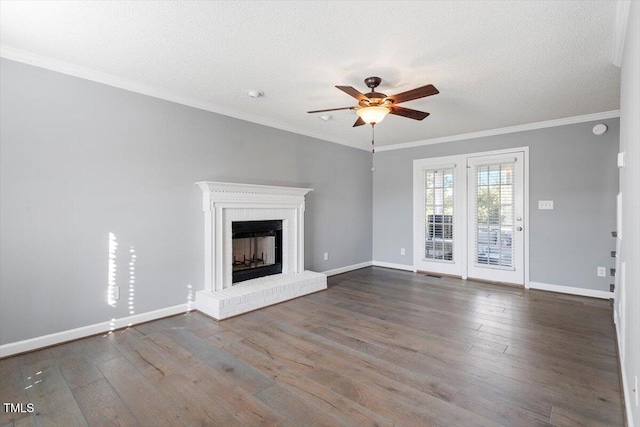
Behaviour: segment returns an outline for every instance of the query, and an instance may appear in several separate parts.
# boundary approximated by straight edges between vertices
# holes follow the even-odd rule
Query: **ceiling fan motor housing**
[[[369,77],[364,80],[364,81],[367,87],[374,89],[378,86],[379,86],[382,80],[381,78],[377,77]]]
[[[368,99],[361,100],[359,104],[364,107],[371,106],[375,106],[383,104],[383,100],[388,97],[384,94],[375,91],[375,88],[379,86],[382,80],[381,78],[377,77],[369,77],[364,80],[365,83],[372,91],[363,95]]]

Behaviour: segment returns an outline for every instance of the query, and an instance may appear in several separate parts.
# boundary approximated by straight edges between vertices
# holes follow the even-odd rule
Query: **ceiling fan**
[[[392,114],[416,120],[422,120],[427,117],[429,113],[397,106],[401,103],[437,94],[440,92],[431,84],[390,96],[374,91],[380,84],[382,79],[378,77],[369,77],[364,80],[366,85],[371,91],[365,94],[350,86],[334,86],[358,100],[358,105],[354,106],[328,109],[309,111],[307,113],[315,113],[342,110],[355,110],[358,115],[358,120],[354,123],[353,127],[369,124],[374,125],[382,121],[387,114]]]

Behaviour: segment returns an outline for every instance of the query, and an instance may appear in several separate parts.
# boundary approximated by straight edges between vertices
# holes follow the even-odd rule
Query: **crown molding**
[[[4,45],[0,45],[0,57],[95,82],[187,106],[277,129],[363,150],[367,152],[367,148],[356,146],[343,140],[328,137],[324,135],[306,130],[280,122],[267,119],[263,117],[242,112],[213,103],[182,96],[161,88],[143,84],[106,73],[79,66]]]
[[[611,63],[620,69],[621,66],[625,40],[626,34],[626,30],[629,19],[630,0],[618,0],[617,5],[614,32],[614,40]]]
[[[327,136],[279,122],[272,121],[259,116],[248,114],[227,108],[216,104],[178,95],[169,91],[72,64],[17,49],[4,45],[0,45],[0,57],[76,77],[179,104],[281,130],[369,152],[369,148],[351,144],[339,139],[328,138]],[[607,119],[621,116],[619,109],[606,112],[598,113],[501,128],[416,141],[375,147],[377,152],[381,152],[455,141],[498,135],[597,120]],[[618,5],[625,3],[629,0],[620,0]]]
[[[598,120],[602,120],[620,117],[620,110],[611,110],[611,111],[551,120],[520,125],[455,135],[417,141],[386,146],[377,147],[376,152],[390,151],[395,150],[411,148],[428,145],[465,140],[478,138],[519,132],[573,124]]]

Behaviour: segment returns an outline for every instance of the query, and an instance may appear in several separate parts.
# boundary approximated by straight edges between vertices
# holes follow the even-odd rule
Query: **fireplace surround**
[[[310,293],[326,289],[326,275],[304,270],[304,225],[305,195],[313,189],[306,188],[271,186],[204,181],[197,183],[203,191],[205,276],[204,289],[196,293],[196,309],[217,319],[223,319]],[[234,261],[233,237],[234,223],[255,224],[277,221],[282,228],[271,235],[280,234],[279,241],[281,253],[280,266],[281,272],[247,280],[234,280],[234,263],[240,262],[238,252]],[[249,257],[259,259],[261,255],[251,253]]]

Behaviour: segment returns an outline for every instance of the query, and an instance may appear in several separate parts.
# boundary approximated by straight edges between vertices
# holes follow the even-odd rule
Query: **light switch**
[[[553,210],[554,208],[554,202],[551,200],[540,200],[538,203],[538,209],[541,210]]]

